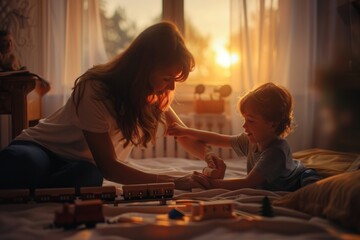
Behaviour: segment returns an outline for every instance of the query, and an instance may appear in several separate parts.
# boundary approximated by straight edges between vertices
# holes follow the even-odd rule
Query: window
[[[194,55],[196,62],[196,67],[193,73],[190,74],[187,84],[221,85],[229,84],[230,72],[230,65],[238,61],[238,57],[235,55],[230,56],[229,51],[230,41],[230,0],[219,1],[217,0],[184,0],[185,24],[185,36],[187,44],[190,50]]]
[[[101,3],[101,14],[105,46],[108,57],[111,57],[122,50],[145,28],[161,20],[162,14],[162,0],[138,0],[134,1],[124,0],[103,0]]]
[[[230,69],[230,65],[238,61],[238,57],[235,55],[230,56],[229,52],[230,26],[230,0],[219,1],[217,0],[184,0],[184,34],[189,49],[193,53],[196,60],[196,67],[186,83],[192,85],[200,84],[211,85],[221,85],[229,83]],[[132,39],[146,27],[161,20],[162,16],[162,0],[138,0],[134,1],[122,0],[103,0],[101,3],[102,22],[104,30],[104,37],[107,54],[109,58],[127,46]],[[182,9],[178,6],[179,2],[167,0],[167,4],[178,12],[169,13],[175,15],[181,14]]]

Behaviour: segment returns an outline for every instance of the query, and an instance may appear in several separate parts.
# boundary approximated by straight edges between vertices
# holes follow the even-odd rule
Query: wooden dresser
[[[42,108],[41,102],[42,96],[50,90],[50,86],[48,82],[33,74],[29,73],[20,73],[4,76],[0,76],[0,114],[7,114],[11,115],[11,131],[12,139],[22,132],[21,131],[29,126],[29,124],[34,125],[41,118]]]

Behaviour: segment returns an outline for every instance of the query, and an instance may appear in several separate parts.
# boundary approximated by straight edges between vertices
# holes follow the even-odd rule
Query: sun
[[[238,54],[234,53],[230,53],[223,45],[216,45],[215,47],[214,45],[216,56],[216,63],[221,66],[225,68],[229,68],[231,64],[232,65],[238,62],[239,61],[239,57]]]

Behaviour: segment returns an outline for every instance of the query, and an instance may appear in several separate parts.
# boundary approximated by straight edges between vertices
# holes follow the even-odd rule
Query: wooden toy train
[[[34,202],[38,203],[45,202],[73,202],[76,200],[89,200],[98,199],[107,202],[123,201],[144,200],[154,200],[169,199],[173,197],[175,185],[171,182],[166,183],[133,184],[131,184],[122,186],[122,193],[118,194],[115,186],[87,187],[81,187],[78,192],[73,188],[49,188],[35,189],[33,192],[28,189],[0,190],[0,203],[23,203]]]

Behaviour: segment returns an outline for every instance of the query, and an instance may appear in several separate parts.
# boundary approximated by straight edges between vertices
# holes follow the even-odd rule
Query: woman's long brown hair
[[[149,81],[151,75],[155,70],[173,66],[179,67],[182,71],[175,81],[185,81],[194,67],[195,63],[193,56],[186,47],[183,38],[181,34],[175,25],[169,22],[160,22],[146,29],[121,53],[107,63],[95,66],[88,70],[75,81],[73,99],[78,110],[85,86],[85,81],[98,81],[102,82],[104,87],[99,92],[100,96],[99,101],[110,100],[116,121],[125,141],[125,146],[131,143],[135,145],[141,145],[146,146],[148,142],[154,141],[159,122],[164,122],[162,117],[164,109],[171,104],[172,96],[172,90],[162,94],[154,94]]]

